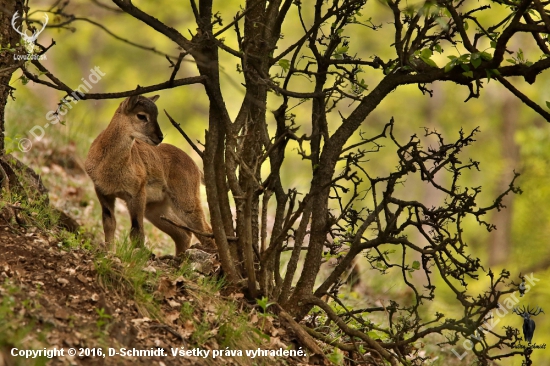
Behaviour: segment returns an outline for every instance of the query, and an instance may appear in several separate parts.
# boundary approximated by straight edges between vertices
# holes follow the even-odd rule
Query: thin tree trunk
[[[501,155],[504,162],[496,188],[497,194],[507,189],[513,177],[513,170],[518,168],[519,163],[519,147],[516,143],[514,138],[517,128],[518,112],[521,105],[520,101],[511,95],[501,100],[501,116]],[[511,242],[513,207],[514,195],[507,195],[502,202],[507,208],[493,213],[492,223],[496,226],[496,230],[491,233],[489,245],[489,266],[501,264],[507,261],[511,250]]]
[[[337,161],[344,145],[365,119],[378,105],[398,84],[391,78],[387,77],[377,87],[366,96],[360,106],[355,109],[325,144],[321,154],[319,167],[315,172],[311,184],[312,206],[316,208],[312,211],[311,224],[311,234],[303,269],[294,291],[287,303],[285,310],[301,320],[309,311],[312,306],[305,306],[302,300],[310,296],[313,292],[313,288],[320,268],[323,248],[326,241],[328,224],[328,203],[330,188],[330,182],[334,174]]]
[[[0,70],[4,70],[0,75],[0,157],[5,154],[5,109],[8,99],[13,88],[9,86],[10,79],[15,69],[16,62],[12,53],[5,51],[0,53]],[[23,2],[20,0],[0,0],[0,43],[4,48],[9,44],[13,47],[19,40],[19,34],[11,27],[11,21],[13,14],[17,11],[22,15]]]

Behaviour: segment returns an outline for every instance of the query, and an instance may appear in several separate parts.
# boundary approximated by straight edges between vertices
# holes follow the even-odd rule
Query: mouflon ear
[[[132,111],[135,107],[137,104],[139,100],[139,95],[135,95],[128,98],[121,104],[121,107],[122,111],[126,113]]]
[[[160,97],[160,95],[155,95],[151,97],[148,98],[153,102],[156,102]]]

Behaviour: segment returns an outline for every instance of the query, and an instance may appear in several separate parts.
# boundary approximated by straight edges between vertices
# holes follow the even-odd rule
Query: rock
[[[69,314],[66,310],[62,308],[57,308],[54,314],[54,317],[57,319],[64,320],[68,320],[69,318]]]
[[[151,265],[148,266],[142,269],[145,272],[152,273],[156,273],[156,269]]]
[[[85,277],[81,274],[79,274],[76,276],[78,280],[84,284],[86,284],[88,282],[86,277]]]
[[[215,259],[215,255],[211,254],[199,249],[191,248],[186,251],[184,255],[188,257],[193,263],[192,264],[193,269],[205,275],[214,273],[216,268],[215,263],[218,261]]]

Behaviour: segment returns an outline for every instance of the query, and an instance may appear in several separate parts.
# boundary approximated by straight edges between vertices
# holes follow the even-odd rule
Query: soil
[[[174,335],[168,326],[141,318],[133,301],[128,301],[109,291],[105,291],[97,282],[91,252],[78,249],[67,251],[58,248],[54,240],[37,231],[10,227],[7,222],[0,220],[0,280],[7,278],[21,290],[13,295],[19,308],[14,310],[33,325],[33,332],[37,334],[42,333],[46,335],[45,343],[53,347],[68,349],[70,346],[77,349],[100,347],[148,349],[161,347],[167,349],[185,346],[185,342]],[[201,360],[169,356],[145,357],[73,357],[66,355],[54,359],[48,364],[101,365],[151,364],[162,365],[201,365]],[[0,351],[0,365],[19,364],[21,359],[11,356],[9,346]],[[107,337],[98,336],[103,319],[108,319]],[[21,307],[25,300],[30,300],[31,306]]]

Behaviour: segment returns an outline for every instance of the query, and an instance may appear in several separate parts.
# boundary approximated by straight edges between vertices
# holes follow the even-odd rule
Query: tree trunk
[[[514,175],[513,171],[518,168],[519,162],[519,147],[515,141],[515,133],[517,128],[518,112],[521,105],[520,101],[511,95],[502,101],[501,118],[501,137],[502,144],[501,151],[501,155],[504,162],[496,188],[497,194],[507,189]],[[507,208],[493,213],[492,223],[496,226],[496,230],[491,233],[489,245],[489,265],[492,266],[507,262],[511,249],[511,244],[513,205],[514,195],[507,195],[502,202]]]
[[[5,51],[0,53],[0,70],[5,70],[0,73],[0,158],[5,154],[5,108],[9,97],[13,89],[9,84],[12,74],[16,69],[16,63],[12,53]],[[15,31],[11,25],[11,21],[13,14],[17,11],[22,15],[23,2],[20,0],[0,0],[0,40],[2,47],[6,47],[9,43],[12,47],[19,42],[19,34]]]

